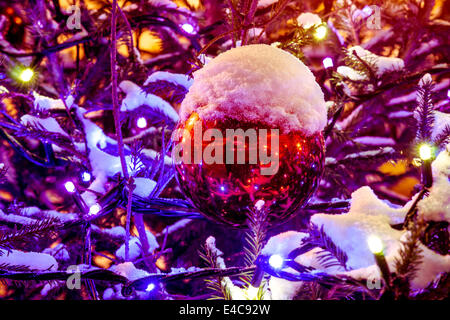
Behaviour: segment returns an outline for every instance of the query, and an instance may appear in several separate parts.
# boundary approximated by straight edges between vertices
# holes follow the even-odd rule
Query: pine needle
[[[205,279],[205,283],[207,284],[207,289],[208,289],[215,293],[211,296],[210,300],[231,300],[231,294],[228,287],[224,283],[224,277],[218,277],[215,279]],[[202,260],[204,260],[208,267],[213,268],[220,268],[217,262],[217,260],[219,257],[217,253],[210,249],[207,245],[203,245],[199,251],[199,255]]]
[[[36,221],[34,224],[24,225],[21,229],[10,232],[5,232],[0,235],[0,249],[3,249],[10,250],[14,244],[18,243],[40,236],[46,235],[48,231],[53,231],[61,225],[58,219],[51,218],[49,219],[45,219],[41,221]],[[0,255],[3,254],[1,250],[0,251]]]

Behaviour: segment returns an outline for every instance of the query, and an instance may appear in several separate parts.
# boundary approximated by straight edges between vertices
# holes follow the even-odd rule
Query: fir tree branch
[[[255,267],[231,267],[226,269],[218,268],[206,268],[201,270],[195,271],[189,271],[173,274],[166,274],[160,273],[156,274],[152,274],[146,277],[137,280],[130,283],[127,287],[132,287],[137,290],[141,290],[145,289],[148,285],[148,283],[152,283],[156,282],[163,283],[167,283],[177,281],[196,279],[209,278],[213,277],[220,278],[234,276],[238,276],[244,273],[253,271]]]
[[[397,297],[402,297],[400,296],[408,297],[410,293],[410,283],[415,277],[423,257],[421,253],[420,244],[420,239],[424,231],[425,225],[424,221],[419,220],[410,223],[411,227],[406,239],[402,244],[402,246],[399,252],[399,257],[395,259],[395,265],[396,273],[395,277],[392,281],[394,287],[393,289]]]
[[[247,216],[247,220],[248,230],[245,235],[244,258],[244,262],[245,266],[253,266],[257,258],[260,254],[266,242],[266,235],[268,227],[268,210],[264,207],[260,209],[254,208],[250,210]],[[251,279],[245,279],[248,281]]]
[[[67,280],[71,273],[63,271],[47,272],[49,271],[41,272],[6,272],[0,271],[0,279],[7,279],[17,281],[40,281],[63,280]],[[80,278],[82,280],[87,280],[87,279],[99,281],[105,281],[111,283],[120,283],[124,284],[129,281],[124,277],[116,274],[111,271],[103,269],[94,269],[96,270],[82,271],[79,272]]]
[[[325,232],[323,226],[319,229],[316,225],[311,225],[309,232],[309,236],[305,239],[303,239],[303,245],[297,250],[293,252],[293,255],[298,255],[304,253],[318,247],[326,250],[318,255],[318,259],[322,265],[326,268],[334,266],[341,266],[345,269],[348,258],[345,252],[337,246]]]
[[[434,140],[434,144],[440,148],[442,148],[449,143],[450,143],[450,125],[446,125],[442,132],[438,134]]]
[[[29,240],[34,237],[41,236],[60,227],[61,223],[56,219],[45,219],[31,224],[23,225],[19,230],[15,230],[11,232],[5,232],[0,235],[0,248],[6,249],[8,250],[12,248],[14,244]],[[0,249],[0,255],[4,254]]]
[[[231,300],[231,294],[228,287],[224,284],[224,279],[222,276],[218,276],[213,279],[207,279],[205,280],[207,284],[207,288],[216,293],[216,294],[212,296],[212,299],[217,300]],[[224,270],[219,267],[218,261],[219,256],[217,252],[218,251],[214,251],[208,246],[205,244],[199,252],[200,258],[205,261],[209,268],[213,269]]]
[[[423,142],[429,142],[431,139],[432,130],[434,122],[433,106],[432,99],[432,90],[434,86],[431,80],[426,80],[418,87],[417,92],[417,104],[416,108],[415,113],[417,117],[417,140]]]

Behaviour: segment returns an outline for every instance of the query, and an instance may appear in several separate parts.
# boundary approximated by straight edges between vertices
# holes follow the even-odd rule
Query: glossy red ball
[[[179,151],[179,161],[175,162],[178,182],[182,191],[192,204],[206,217],[212,220],[235,227],[245,227],[249,208],[253,208],[258,200],[264,200],[264,205],[269,212],[268,218],[271,226],[284,222],[292,216],[301,206],[305,204],[317,187],[324,168],[324,139],[321,132],[308,136],[299,131],[294,132],[275,134],[278,141],[278,149],[272,142],[271,128],[265,124],[257,122],[243,122],[231,119],[225,119],[210,121],[204,121],[194,112],[187,120],[178,125],[178,138],[174,140],[174,149]],[[240,149],[241,155],[244,150],[246,162],[242,164],[236,164],[239,152],[238,146],[239,142],[232,138],[232,144],[235,148],[234,165],[225,160],[226,146],[230,141],[230,137],[227,138],[227,129],[241,129],[246,131],[253,128],[258,134],[258,141],[268,142],[263,144],[250,143],[250,139],[245,139],[245,149]],[[199,163],[199,155],[204,153],[213,140],[222,151],[224,159],[223,163],[207,163],[203,157]],[[257,150],[259,146],[266,149],[267,154],[273,156],[272,161],[278,161],[278,170],[269,175],[261,173],[263,168],[267,168],[274,163],[264,164]],[[223,139],[208,139],[197,140],[200,131],[202,135],[209,129],[215,129],[222,133]],[[259,155],[255,164],[250,162],[250,152],[255,152]],[[267,129],[267,139],[260,134],[261,129]],[[195,123],[200,124],[201,130],[194,132]]]

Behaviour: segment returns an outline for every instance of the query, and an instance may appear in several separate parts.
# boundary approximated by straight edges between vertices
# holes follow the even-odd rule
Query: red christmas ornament
[[[194,74],[194,81],[181,106],[180,113],[181,120],[174,135],[174,157],[179,185],[184,194],[201,213],[211,219],[235,227],[245,226],[248,213],[262,199],[267,212],[271,226],[283,222],[308,200],[318,185],[324,166],[324,142],[322,131],[326,123],[327,113],[323,94],[312,73],[300,60],[283,50],[267,45],[250,45],[232,49],[219,55]]]
[[[194,128],[197,121],[201,123],[201,136],[209,129],[219,129],[224,138],[220,141],[214,141],[217,147],[222,149],[222,154],[225,155],[227,142],[230,143],[230,137],[225,136],[228,129],[254,129],[258,133],[260,129],[267,129],[267,139],[261,139],[267,141],[267,154],[275,157],[276,148],[272,148],[270,130],[266,124],[260,123],[240,122],[232,119],[209,121],[203,121],[199,118],[197,113],[193,113],[186,122],[180,124],[178,128],[191,136],[180,141],[174,145],[179,150],[180,162],[175,164],[179,184],[182,191],[190,201],[202,214],[211,219],[235,227],[241,227],[245,225],[249,209],[253,208],[258,200],[263,200],[265,208],[270,211],[268,217],[270,225],[275,225],[285,221],[294,214],[296,210],[308,200],[318,185],[324,166],[324,140],[321,132],[308,137],[303,132],[293,132],[278,135],[278,169],[274,175],[262,174],[261,168],[269,169],[271,164],[262,164],[259,156],[256,164],[250,164],[248,160],[251,151],[257,154],[255,145],[250,144],[248,138],[245,142],[245,164],[237,164],[237,158],[239,153],[237,140],[231,144],[235,145],[234,164],[220,163],[207,164],[204,159],[199,163],[195,163],[195,149],[197,145],[195,139]],[[205,149],[212,146],[211,141],[202,141],[197,151],[204,157]],[[272,164],[276,161],[274,157]]]

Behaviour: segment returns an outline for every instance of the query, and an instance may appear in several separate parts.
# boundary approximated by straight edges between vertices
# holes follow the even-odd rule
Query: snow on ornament
[[[173,136],[174,143],[173,156],[181,189],[194,206],[208,218],[235,227],[243,227],[250,209],[262,199],[269,214],[269,221],[272,226],[283,222],[307,201],[318,185],[324,166],[324,142],[322,131],[326,123],[326,107],[323,94],[312,73],[300,60],[283,50],[267,45],[250,45],[232,49],[211,60],[206,66],[194,73],[194,81],[180,108],[180,122]]]

